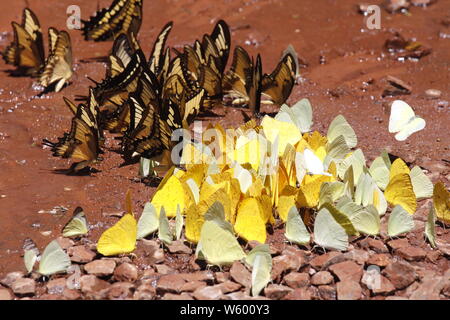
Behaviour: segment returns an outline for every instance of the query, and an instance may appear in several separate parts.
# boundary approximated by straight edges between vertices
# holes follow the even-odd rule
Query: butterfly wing
[[[405,102],[401,100],[397,100],[392,103],[391,108],[391,112],[389,122],[389,133],[395,133],[401,131],[415,116],[413,109]]]

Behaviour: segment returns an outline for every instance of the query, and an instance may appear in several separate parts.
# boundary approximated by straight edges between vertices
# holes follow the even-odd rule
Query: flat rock
[[[305,273],[291,272],[284,277],[283,280],[285,284],[294,289],[309,286],[310,282],[310,278],[309,274]]]
[[[110,259],[99,259],[101,260],[96,260],[89,263],[84,266],[84,269],[88,274],[101,277],[112,275],[116,266],[116,262],[114,260]]]
[[[93,250],[91,250],[85,246],[84,245],[80,245],[78,246],[74,246],[69,248],[67,252],[69,255],[72,262],[81,263],[88,263],[92,261],[95,258],[96,254]]]
[[[324,300],[336,300],[337,296],[336,290],[333,286],[327,285],[322,285],[318,287],[319,294],[321,299]]]
[[[375,254],[371,256],[367,262],[368,265],[375,265],[380,267],[384,267],[388,265],[391,261],[391,256],[388,254],[382,253],[378,253],[380,254]]]
[[[230,278],[230,273],[228,272],[216,272],[215,274],[215,278],[218,283],[222,283],[228,281]]]
[[[180,274],[168,274],[170,275],[165,275],[160,278],[157,283],[156,289],[157,289],[158,294],[162,294],[168,292],[176,293],[180,293],[182,290],[183,285],[185,285],[186,281]]]
[[[363,272],[363,268],[355,262],[353,261],[345,261],[331,266],[330,265],[329,270],[341,281],[348,280],[352,280],[358,282],[359,282],[362,276]]]
[[[265,288],[264,289],[264,295],[268,298],[274,300],[279,300],[286,296],[288,294],[293,291],[293,289],[289,287],[283,285],[275,284],[270,284]]]
[[[133,295],[133,299],[136,300],[153,300],[156,295],[156,290],[151,284],[145,283],[146,284],[141,284],[136,290]]]
[[[5,288],[0,288],[0,301],[5,300],[13,300],[14,298],[14,297],[10,291],[9,289]]]
[[[303,288],[297,288],[292,291],[285,296],[284,297],[285,300],[311,300],[311,292],[305,287],[301,287]]]
[[[241,263],[239,261],[235,261],[232,266],[230,270],[230,275],[233,280],[238,283],[247,288],[251,288],[251,274],[249,270]]]
[[[324,285],[332,283],[334,279],[330,272],[326,271],[320,271],[316,273],[311,277],[311,284],[316,285]]]
[[[138,271],[137,267],[133,264],[129,263],[121,263],[114,271],[114,278],[116,281],[127,282],[134,282],[137,280],[138,276]]]
[[[106,291],[109,289],[110,285],[107,281],[100,279],[93,275],[83,275],[80,280],[80,287],[82,292],[86,294],[95,293],[103,293],[103,291],[106,295]]]
[[[108,291],[107,295],[108,299],[113,300],[122,300],[129,299],[133,296],[133,292],[134,286],[132,283],[128,282],[116,282],[111,285]]]
[[[192,296],[190,294],[186,293],[182,292],[184,293],[179,294],[167,293],[162,297],[162,300],[194,300]]]
[[[166,275],[174,273],[175,271],[174,269],[164,264],[156,264],[155,267],[157,272],[162,275]]]
[[[416,280],[418,276],[413,267],[408,264],[401,262],[393,262],[388,265],[383,271],[383,275],[387,277],[396,289],[403,289],[407,287],[411,284]]]
[[[374,274],[373,272],[369,272],[365,271],[361,281],[368,289],[372,291],[373,294],[378,295],[378,294],[385,295],[389,294],[395,291],[395,288],[391,282],[381,274]]]
[[[36,290],[36,283],[33,279],[27,278],[19,278],[12,283],[11,288],[16,295],[34,295]]]
[[[363,265],[366,263],[370,256],[369,252],[365,250],[358,249],[354,249],[344,254],[348,259],[348,260],[352,260],[361,265]]]
[[[216,286],[209,286],[201,288],[200,288],[193,292],[193,297],[197,300],[219,300],[223,295],[221,288],[220,288]]]
[[[301,250],[296,249],[292,247],[289,247],[283,250],[282,254],[273,258],[272,277],[273,280],[278,279],[283,273],[291,271],[297,271],[307,263],[305,253]]]
[[[431,274],[424,277],[418,287],[411,295],[409,298],[411,300],[440,300],[440,293],[446,284],[446,279],[448,282],[448,278],[444,279],[446,277],[436,276]]]
[[[10,272],[3,278],[0,281],[1,284],[7,287],[11,287],[14,281],[16,281],[16,280],[24,277],[26,275],[22,272]]]
[[[426,251],[418,247],[408,246],[407,247],[403,247],[398,249],[395,253],[400,256],[409,261],[418,261],[423,260],[426,256]]]
[[[222,300],[252,300],[252,297],[245,293],[241,291],[236,291],[238,292],[234,292],[224,295],[222,298]]]
[[[49,281],[46,285],[47,291],[47,293],[52,294],[62,294],[64,290],[66,287],[66,279],[64,278],[56,278],[58,279],[53,279]]]
[[[81,294],[78,290],[65,288],[63,292],[63,297],[68,300],[76,300],[81,299]]]
[[[193,281],[185,282],[181,288],[181,291],[184,292],[193,292],[196,290],[207,286],[207,284],[205,281],[201,281],[195,280]]]
[[[361,299],[362,293],[362,289],[359,283],[355,281],[351,280],[343,280],[345,281],[338,282],[336,286],[337,295],[337,299],[340,300],[357,300]]]
[[[388,253],[389,251],[385,244],[380,240],[378,239],[368,238],[368,247],[377,253]]]
[[[190,254],[192,253],[192,249],[185,245],[182,241],[178,240],[179,241],[173,241],[172,244],[171,244],[167,246],[170,253],[177,254]]]
[[[221,289],[223,294],[234,292],[240,289],[242,286],[241,284],[231,281],[227,281],[220,284],[215,285],[215,286],[220,288]]]
[[[390,248],[394,250],[396,250],[400,248],[409,246],[409,242],[408,241],[406,238],[401,238],[403,239],[398,239],[392,240],[387,243]]]
[[[341,253],[336,251],[331,251],[316,257],[309,261],[310,266],[317,270],[319,270],[323,268],[321,267],[331,259],[339,255],[341,255]]]
[[[189,281],[205,281],[210,282],[214,281],[214,273],[210,271],[196,271],[198,272],[190,273],[181,273],[180,276],[182,276],[184,280]]]
[[[149,240],[143,239],[138,242],[138,248],[142,249],[144,253],[144,255],[148,260],[148,264],[158,264],[164,262],[165,258],[164,253],[164,251],[160,246],[158,242],[154,240]]]

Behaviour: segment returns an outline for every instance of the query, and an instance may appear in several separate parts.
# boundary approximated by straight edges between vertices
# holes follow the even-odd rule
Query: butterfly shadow
[[[109,58],[106,56],[101,56],[97,57],[92,57],[80,60],[81,63],[107,63],[109,62]]]
[[[56,81],[45,88],[44,89],[44,90],[40,92],[37,96],[39,98],[45,95],[50,93],[55,92],[56,87],[57,83]],[[72,83],[67,83],[67,82],[62,86],[61,90],[62,90],[70,85]]]
[[[10,69],[1,71],[5,73],[10,77],[19,78],[33,77],[31,74],[27,73],[27,69],[25,68],[18,68],[14,69]]]
[[[81,169],[76,170],[76,165],[77,167],[78,163],[73,163],[70,168],[66,169],[57,169],[51,170],[53,173],[58,174],[63,174],[69,176],[91,176],[91,174],[93,174],[101,172],[100,170],[87,166]]]

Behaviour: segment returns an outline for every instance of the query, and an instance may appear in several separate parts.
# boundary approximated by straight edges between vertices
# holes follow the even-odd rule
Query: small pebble
[[[436,99],[441,97],[442,93],[440,90],[434,89],[429,89],[425,91],[426,96],[433,99]]]

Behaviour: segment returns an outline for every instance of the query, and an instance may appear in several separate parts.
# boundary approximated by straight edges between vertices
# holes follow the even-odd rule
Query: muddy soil
[[[442,0],[426,8],[412,7],[407,14],[390,14],[382,9],[381,30],[368,30],[356,6],[361,2],[353,0],[298,1],[290,0],[152,0],[144,2],[144,19],[139,38],[145,52],[149,54],[156,35],[167,21],[174,20],[174,27],[168,41],[169,46],[179,48],[210,32],[218,19],[224,19],[231,26],[233,46],[241,45],[254,55],[261,53],[263,62],[263,70],[268,73],[274,68],[283,50],[290,44],[294,46],[305,65],[301,68],[302,82],[294,88],[289,103],[306,97],[311,100],[314,110],[314,129],[323,133],[336,115],[343,114],[355,130],[361,147],[370,162],[384,149],[412,163],[420,165],[429,170],[433,181],[442,180],[448,185],[449,172],[450,146],[450,2]],[[71,115],[62,100],[63,95],[71,99],[78,95],[86,95],[91,82],[85,77],[101,80],[105,73],[105,64],[95,60],[108,54],[112,42],[96,43],[83,41],[80,30],[69,30],[72,40],[76,75],[71,84],[59,93],[51,93],[39,98],[33,87],[33,79],[22,77],[11,77],[6,73],[12,67],[0,61],[0,255],[0,276],[12,271],[24,269],[21,257],[23,240],[27,237],[33,238],[40,249],[60,234],[61,227],[68,221],[74,208],[82,205],[93,228],[89,238],[95,242],[103,230],[118,220],[110,214],[122,212],[126,189],[133,189],[133,204],[136,212],[140,212],[145,202],[149,200],[155,189],[134,181],[138,171],[138,165],[119,167],[121,156],[113,150],[116,146],[109,138],[103,162],[95,168],[100,172],[87,176],[69,176],[57,174],[53,170],[69,168],[71,161],[53,157],[48,149],[44,151],[41,144],[43,138],[54,140],[70,127]],[[410,137],[407,142],[398,142],[388,131],[389,104],[396,98],[382,97],[388,75],[397,77],[412,87],[411,94],[398,97],[409,103],[427,122],[426,128]],[[39,18],[44,31],[49,27],[66,28],[66,8],[74,3],[80,6],[83,20],[97,10],[97,1],[63,0],[53,1],[29,0],[29,5]],[[396,31],[407,39],[414,39],[432,50],[430,54],[416,61],[398,61],[384,50],[384,43]],[[11,21],[20,21],[24,1],[0,1],[0,49],[6,47],[12,39]],[[228,126],[236,126],[243,122],[242,110],[218,107],[214,111],[218,116],[200,118]],[[426,89],[438,89],[443,94],[438,98],[432,99],[425,94]],[[66,213],[56,209],[56,214],[47,213],[56,207],[68,208]],[[102,0],[98,3],[101,8],[108,6],[110,1]],[[265,112],[275,112],[278,107],[263,107]]]

